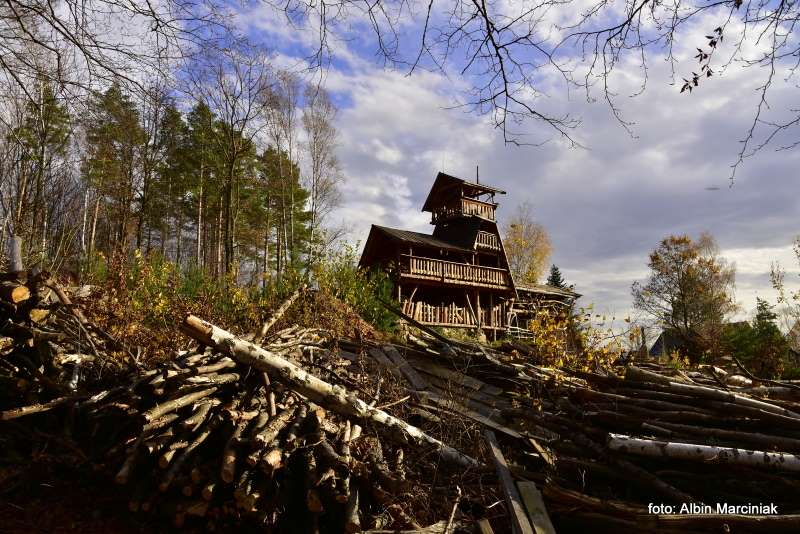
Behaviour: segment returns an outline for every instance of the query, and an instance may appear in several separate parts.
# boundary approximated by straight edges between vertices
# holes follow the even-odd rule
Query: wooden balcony
[[[483,231],[479,231],[477,235],[476,244],[477,249],[484,249],[494,251],[500,251],[501,247],[499,239],[495,234],[488,232]]]
[[[490,203],[468,198],[461,198],[453,202],[435,209],[432,213],[432,223],[436,223],[448,219],[461,216],[475,215],[491,221],[495,221],[495,214],[496,204]]]
[[[408,255],[403,255],[400,270],[401,276],[407,278],[436,281],[446,284],[493,288],[511,288],[511,280],[508,272],[504,269],[453,262]]]
[[[432,326],[453,327],[477,327],[474,315],[468,307],[463,307],[453,304],[432,305],[420,301],[412,302],[406,299],[402,304],[402,309],[404,313],[421,323]],[[502,306],[496,305],[493,310],[483,309],[479,310],[482,328],[504,329],[506,326]]]

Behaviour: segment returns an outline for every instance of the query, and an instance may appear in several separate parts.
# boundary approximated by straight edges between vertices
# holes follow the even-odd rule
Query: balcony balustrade
[[[456,327],[477,327],[474,315],[467,306],[458,306],[454,303],[437,305],[432,305],[420,301],[412,302],[406,299],[402,305],[403,312],[420,323],[433,326]],[[506,328],[502,306],[498,305],[491,310],[481,308],[479,312],[482,328]]]
[[[490,203],[468,198],[460,198],[453,202],[435,209],[432,214],[432,223],[436,223],[450,218],[461,216],[475,215],[491,221],[495,221],[495,214],[496,204]]]
[[[477,248],[481,249],[485,249],[495,251],[500,251],[501,249],[500,242],[498,238],[495,234],[488,232],[483,231],[479,231],[477,235],[476,244]]]
[[[408,255],[403,255],[404,260],[401,264],[401,277],[434,280],[449,284],[483,287],[510,288],[511,284],[509,273],[504,269],[453,262]]]

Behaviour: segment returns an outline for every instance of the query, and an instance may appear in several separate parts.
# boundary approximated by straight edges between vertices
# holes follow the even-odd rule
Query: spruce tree
[[[550,273],[547,280],[547,285],[563,289],[566,288],[566,284],[562,276],[559,268],[555,264],[551,264]]]

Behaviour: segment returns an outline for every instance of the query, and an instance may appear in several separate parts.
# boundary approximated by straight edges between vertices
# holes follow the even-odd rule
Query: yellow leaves
[[[526,283],[536,283],[543,273],[552,250],[552,245],[548,234],[544,227],[534,220],[531,206],[523,203],[518,209],[507,225],[503,229],[503,243],[505,252],[509,262],[509,267],[517,282]]]

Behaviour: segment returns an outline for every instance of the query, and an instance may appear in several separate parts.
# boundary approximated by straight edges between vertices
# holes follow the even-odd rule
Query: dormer
[[[439,172],[422,209],[432,214],[431,225],[463,217],[478,217],[487,221],[496,222],[495,212],[497,205],[494,201],[495,194],[506,194],[502,190],[475,182],[471,182]]]

